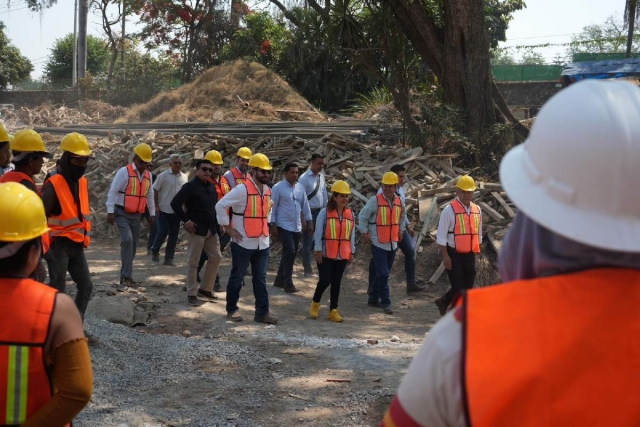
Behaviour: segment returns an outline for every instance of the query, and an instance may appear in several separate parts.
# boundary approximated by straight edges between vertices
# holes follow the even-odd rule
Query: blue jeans
[[[302,236],[303,244],[301,252],[302,252],[302,260],[305,273],[313,273],[312,262],[314,243],[314,234],[310,234],[306,231],[302,231]],[[314,209],[311,211],[312,215],[312,222],[315,228],[316,219],[321,209]],[[315,265],[315,258],[313,262]],[[306,222],[309,224],[309,221]]]
[[[402,240],[398,244],[398,248],[403,252],[405,260],[405,265],[406,281],[407,287],[412,287],[416,285],[415,266],[415,251],[412,244],[412,239],[410,234],[405,230]]]
[[[167,237],[168,236],[167,244],[165,250],[165,260],[173,260],[177,243],[179,231],[180,231],[180,219],[174,214],[169,214],[161,211],[159,216],[156,220],[157,228],[157,233],[151,249],[152,249],[153,254],[158,254],[162,245]]]
[[[238,302],[244,276],[249,265],[251,265],[253,274],[252,278],[255,301],[255,312],[256,316],[263,316],[269,313],[269,304],[268,293],[266,285],[266,277],[269,255],[269,248],[261,249],[247,249],[234,242],[231,243],[232,265],[232,269],[227,286],[226,303],[226,312],[233,313],[238,310]]]
[[[282,284],[284,288],[289,289],[294,287],[292,279],[293,268],[295,261],[295,257],[298,250],[300,233],[298,232],[292,232],[279,227],[278,228],[279,238],[283,249],[280,264],[274,284]]]
[[[372,258],[369,267],[369,276],[368,303],[379,303],[384,308],[391,306],[390,293],[388,280],[394,261],[396,251],[387,251],[371,244]]]

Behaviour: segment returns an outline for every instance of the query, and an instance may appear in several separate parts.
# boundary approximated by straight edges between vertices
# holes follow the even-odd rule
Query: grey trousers
[[[120,234],[121,240],[121,270],[120,274],[121,280],[128,278],[132,278],[133,262],[136,252],[139,238],[141,222],[140,223],[141,214],[133,214],[125,212],[123,208],[116,206],[114,211],[115,215],[115,222]]]

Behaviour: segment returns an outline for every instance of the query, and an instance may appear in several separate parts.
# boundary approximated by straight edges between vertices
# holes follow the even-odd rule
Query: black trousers
[[[342,278],[348,262],[347,260],[336,260],[323,257],[322,263],[318,265],[319,273],[319,280],[312,300],[316,303],[320,303],[323,294],[327,287],[331,286],[330,295],[330,309],[332,310],[337,308]]]
[[[465,254],[458,253],[454,248],[447,246],[447,251],[452,261],[452,269],[447,271],[451,287],[442,298],[446,302],[448,306],[455,300],[462,290],[473,288],[476,272],[476,256],[473,252]]]

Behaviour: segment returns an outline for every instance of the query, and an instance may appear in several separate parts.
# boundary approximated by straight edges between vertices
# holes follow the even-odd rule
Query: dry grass
[[[313,110],[309,103],[276,74],[257,63],[248,63],[238,59],[238,61],[211,68],[192,83],[184,85],[177,89],[161,93],[147,103],[132,108],[127,115],[118,121],[123,122],[138,122],[143,121],[166,122],[217,121],[275,121],[285,119],[317,120],[320,118]],[[309,114],[298,114],[287,117],[275,111],[280,109],[307,111]],[[239,101],[238,97],[249,104],[248,109]]]

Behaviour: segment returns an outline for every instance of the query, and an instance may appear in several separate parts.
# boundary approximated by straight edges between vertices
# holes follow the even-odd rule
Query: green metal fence
[[[556,65],[523,65],[493,65],[493,71],[494,79],[497,81],[509,82],[528,81],[558,81],[564,66]]]

